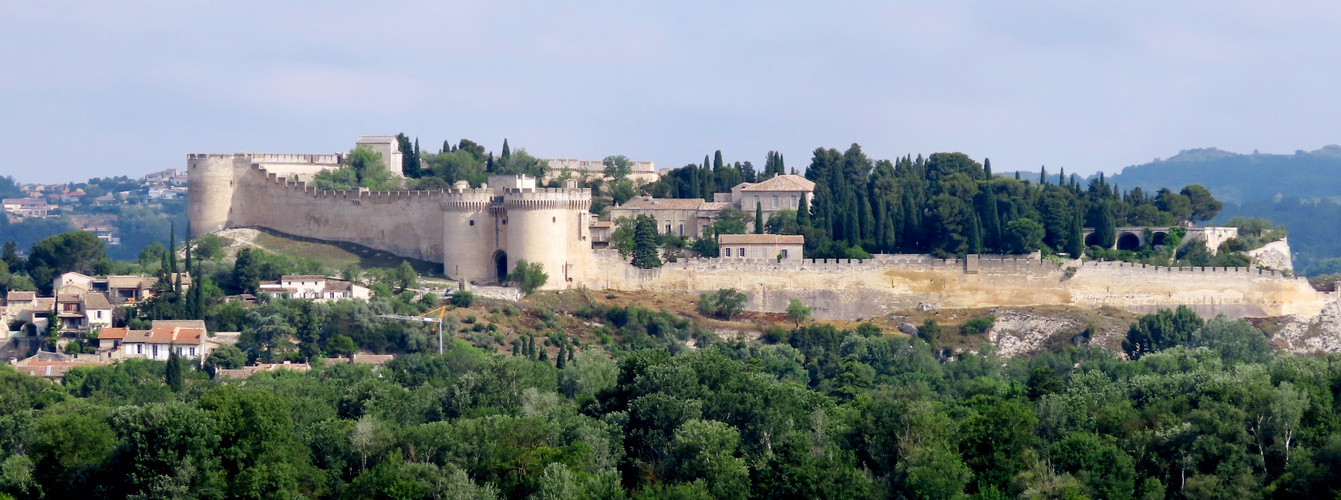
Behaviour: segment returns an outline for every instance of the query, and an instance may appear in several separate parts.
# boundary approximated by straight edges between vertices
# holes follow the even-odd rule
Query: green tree
[[[1179,306],[1176,311],[1161,309],[1155,313],[1145,315],[1139,318],[1137,323],[1131,324],[1126,338],[1122,344],[1123,348],[1132,359],[1137,359],[1144,355],[1175,346],[1187,344],[1191,338],[1192,334],[1203,327],[1204,321],[1196,313],[1186,306]]]
[[[660,267],[662,263],[660,259],[658,248],[658,237],[656,227],[657,221],[650,215],[639,215],[635,221],[633,254],[632,265],[642,269],[648,269]]]
[[[507,279],[515,284],[521,289],[523,293],[529,295],[545,285],[549,277],[545,271],[543,264],[538,262],[530,263],[523,259],[519,259],[513,271],[508,275]]]
[[[807,321],[810,317],[812,308],[807,306],[797,299],[791,299],[786,310],[786,315],[789,320],[793,321],[798,328],[801,323]]]
[[[96,270],[105,258],[104,249],[106,244],[91,233],[78,231],[64,233],[46,238],[33,245],[29,253],[28,264],[30,276],[43,294],[50,295],[53,291],[53,279],[66,272],[77,272],[85,274],[97,274]]]
[[[754,234],[764,234],[764,221],[762,207],[762,202],[756,202],[756,209],[754,221]]]
[[[1010,253],[1017,254],[1025,254],[1037,251],[1041,248],[1044,235],[1044,230],[1042,226],[1032,220],[1024,218],[1007,222],[1005,230],[1005,250]]]
[[[177,354],[176,346],[172,344],[169,348],[169,356],[166,363],[165,380],[166,385],[174,392],[181,393],[183,386],[183,382],[182,363],[180,358]]]
[[[392,272],[392,279],[399,291],[404,291],[417,285],[418,274],[413,267],[408,261],[403,260]]]

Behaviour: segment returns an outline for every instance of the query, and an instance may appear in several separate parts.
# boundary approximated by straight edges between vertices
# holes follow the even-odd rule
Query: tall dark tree
[[[169,356],[166,364],[165,377],[165,384],[174,392],[182,392],[184,381],[181,359],[177,354],[177,347],[174,345],[169,345]]]
[[[510,157],[511,153],[507,138],[505,138],[502,148],[500,158],[506,158]]]
[[[764,221],[761,202],[756,202],[756,209],[754,227],[754,234],[763,234]]]
[[[632,265],[639,268],[648,269],[660,267],[662,263],[659,256],[657,243],[658,239],[655,219],[648,215],[639,215],[635,222],[634,247]]]

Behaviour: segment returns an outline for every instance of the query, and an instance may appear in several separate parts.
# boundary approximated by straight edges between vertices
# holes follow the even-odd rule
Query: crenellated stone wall
[[[751,311],[783,312],[791,299],[798,299],[813,307],[816,317],[829,319],[871,317],[926,305],[948,308],[1019,307],[1054,305],[1069,305],[1094,308],[1108,306],[1140,312],[1188,304],[1204,314],[1221,313],[1234,317],[1317,313],[1332,297],[1314,291],[1305,279],[1285,277],[1273,272],[1234,268],[1176,268],[1073,261],[1063,264],[1048,261],[984,256],[976,259],[940,259],[919,255],[884,255],[863,261],[841,259],[785,261],[780,263],[770,259],[725,260],[715,259],[687,259],[647,271],[631,267],[611,249],[595,252],[601,274],[594,287],[624,290],[648,290],[695,294],[733,287],[747,294]]]

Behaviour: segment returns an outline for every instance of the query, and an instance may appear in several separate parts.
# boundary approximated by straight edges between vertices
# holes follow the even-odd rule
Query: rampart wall
[[[751,311],[783,312],[791,299],[798,299],[813,307],[816,318],[848,318],[871,317],[928,304],[948,308],[1018,307],[1053,305],[1069,305],[1094,308],[1108,306],[1137,311],[1188,304],[1203,313],[1222,313],[1234,317],[1317,313],[1330,298],[1313,290],[1305,280],[1284,277],[1273,272],[1231,268],[1172,268],[1111,263],[1059,263],[1025,259],[982,257],[975,264],[959,259],[943,260],[921,255],[890,255],[862,261],[844,259],[776,261],[764,259],[725,261],[717,259],[687,259],[647,271],[631,267],[612,250],[597,251],[598,287],[623,290],[647,290],[695,294],[733,287],[747,294]]]
[[[228,227],[262,227],[297,236],[354,243],[402,256],[443,263],[443,213],[440,203],[448,200],[447,191],[319,191],[303,182],[291,180],[260,167],[250,165],[234,175],[237,185],[233,188]]]

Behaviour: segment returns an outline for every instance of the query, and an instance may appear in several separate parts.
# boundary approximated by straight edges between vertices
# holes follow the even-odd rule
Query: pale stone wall
[[[348,191],[319,191],[303,182],[291,182],[256,166],[234,166],[235,187],[226,227],[262,227],[297,236],[354,243],[402,256],[443,263],[443,224],[440,203],[446,199],[445,191],[394,191],[390,192]]]
[[[791,299],[799,299],[813,307],[817,318],[845,318],[872,317],[929,304],[947,308],[1018,307],[1057,305],[1092,307],[1111,306],[1133,310],[1184,305],[1218,309],[1230,315],[1273,316],[1287,314],[1316,314],[1328,300],[1302,280],[1248,269],[1175,269],[1074,261],[1063,266],[1049,261],[980,257],[977,274],[967,274],[964,261],[905,255],[881,256],[865,261],[841,259],[786,261],[779,263],[771,259],[726,260],[720,259],[688,259],[651,270],[634,269],[613,251],[597,251],[595,256],[600,274],[592,287],[625,290],[647,289],[657,291],[695,294],[733,287],[748,295],[750,311],[783,312]]]

